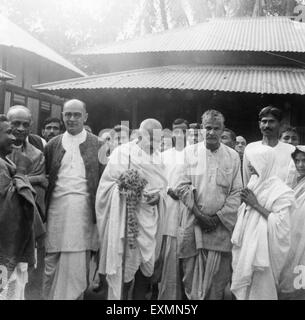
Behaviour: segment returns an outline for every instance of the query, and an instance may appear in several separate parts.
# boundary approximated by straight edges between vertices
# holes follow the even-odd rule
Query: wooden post
[[[198,103],[196,107],[196,114],[197,112],[196,119],[197,123],[198,123],[202,124],[201,123],[202,109],[200,104],[201,103],[197,102]]]
[[[138,99],[136,98],[132,98],[131,102],[132,114],[132,121],[131,126],[132,124],[132,129],[136,129],[138,126]]]
[[[5,83],[4,81],[0,81],[0,114],[3,114],[4,113],[5,103]]]

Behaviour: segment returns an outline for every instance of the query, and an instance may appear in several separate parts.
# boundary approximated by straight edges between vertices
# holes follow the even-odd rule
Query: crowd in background
[[[305,263],[305,147],[300,146],[300,136],[294,127],[281,127],[282,115],[280,110],[272,106],[264,107],[258,115],[258,124],[262,134],[261,140],[247,144],[246,139],[225,126],[224,116],[216,110],[208,110],[202,116],[202,123],[189,123],[184,119],[174,119],[171,129],[164,129],[157,119],[145,119],[135,131],[120,123],[95,135],[86,123],[88,116],[85,103],[75,99],[64,103],[62,118],[46,118],[40,136],[31,133],[32,115],[25,106],[12,106],[6,115],[0,115],[0,266],[5,268],[6,277],[0,288],[0,299],[83,299],[85,293],[94,280],[93,291],[105,299],[158,299],[162,300],[247,299],[304,299],[304,289],[296,280],[296,268]]]

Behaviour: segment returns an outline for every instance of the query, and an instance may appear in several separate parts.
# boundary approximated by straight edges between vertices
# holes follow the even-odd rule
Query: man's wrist
[[[27,173],[25,169],[17,168],[16,169],[16,174],[26,175],[26,173]]]

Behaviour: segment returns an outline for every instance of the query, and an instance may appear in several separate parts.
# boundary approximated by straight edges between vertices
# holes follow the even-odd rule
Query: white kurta
[[[94,249],[93,238],[95,230],[95,226],[92,221],[92,216],[86,178],[85,166],[78,146],[86,140],[87,133],[84,129],[80,134],[73,136],[65,132],[62,139],[62,145],[66,152],[62,160],[55,188],[50,203],[48,214],[46,248],[46,252],[50,253],[59,252],[76,252]]]

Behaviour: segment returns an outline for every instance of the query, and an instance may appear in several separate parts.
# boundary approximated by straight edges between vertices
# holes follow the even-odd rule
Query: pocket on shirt
[[[228,193],[230,189],[232,179],[233,169],[227,168],[218,168],[217,171],[216,182],[219,187],[224,188],[222,189],[226,192],[224,193]]]

